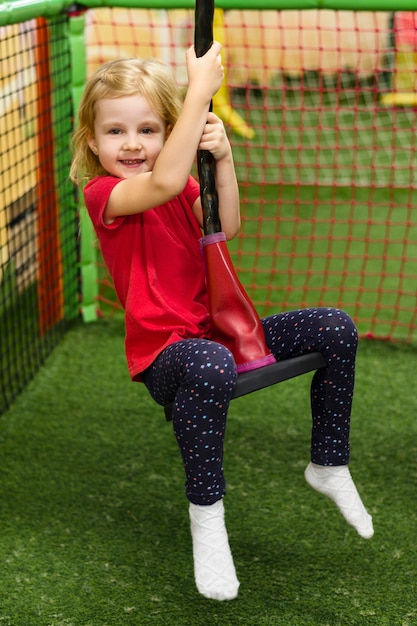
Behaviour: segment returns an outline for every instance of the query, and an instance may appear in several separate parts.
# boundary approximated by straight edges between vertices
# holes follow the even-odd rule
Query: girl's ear
[[[166,141],[171,133],[173,126],[170,124],[168,124],[166,128],[165,139]]]
[[[98,155],[98,151],[96,142],[94,138],[95,137],[92,137],[88,139],[88,144],[93,153],[97,156]]]

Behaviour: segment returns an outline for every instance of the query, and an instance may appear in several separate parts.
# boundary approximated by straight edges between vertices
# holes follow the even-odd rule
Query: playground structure
[[[414,106],[417,104],[417,77],[416,73],[417,61],[417,12],[400,12],[395,13],[394,22],[395,52],[394,62],[395,68],[393,90],[382,97],[383,104],[397,106],[395,105]]]
[[[231,253],[259,311],[316,304],[340,305],[354,316],[361,334],[391,340],[414,340],[417,329],[415,282],[417,278],[415,164],[415,116],[413,104],[415,67],[409,65],[407,86],[400,81],[401,47],[397,47],[399,23],[392,20],[394,10],[411,14],[412,2],[343,3],[343,12],[333,3],[281,2],[241,2],[239,11],[233,2],[217,2],[214,36],[223,42],[226,80],[213,105],[224,121],[232,139],[240,185],[243,218],[242,235],[231,245]],[[81,315],[86,322],[120,310],[95,245],[95,240],[81,202],[68,180],[70,158],[69,143],[75,111],[87,74],[103,61],[116,56],[157,56],[170,64],[180,85],[186,85],[184,50],[193,41],[193,2],[167,2],[165,9],[151,2],[115,0],[114,7],[91,0],[81,7],[59,0],[24,4],[11,1],[0,6],[0,130],[2,134],[0,206],[0,333],[2,360],[0,412],[6,409],[63,335],[70,322]],[[398,93],[408,93],[399,110]]]

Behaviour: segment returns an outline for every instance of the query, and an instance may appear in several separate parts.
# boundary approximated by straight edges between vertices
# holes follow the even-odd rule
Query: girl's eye
[[[152,133],[153,132],[151,128],[143,128],[141,131],[141,133],[147,135]]]
[[[111,130],[110,128],[109,134],[113,135],[117,135],[121,133],[121,130],[117,128],[112,128]]]

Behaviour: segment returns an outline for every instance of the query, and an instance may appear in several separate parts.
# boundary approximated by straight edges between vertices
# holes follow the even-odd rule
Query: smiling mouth
[[[121,160],[120,162],[124,165],[128,167],[133,167],[138,166],[144,163],[145,161],[142,159],[130,159],[126,160]]]

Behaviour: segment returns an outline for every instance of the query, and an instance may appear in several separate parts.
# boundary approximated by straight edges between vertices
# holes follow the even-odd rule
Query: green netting
[[[22,22],[1,28],[0,123],[1,127],[0,186],[0,335],[1,373],[0,413],[4,411],[49,355],[78,311],[77,222],[73,188],[67,179],[70,160],[68,140],[72,130],[71,71],[66,32],[67,16],[60,16],[47,22],[42,19]]]

